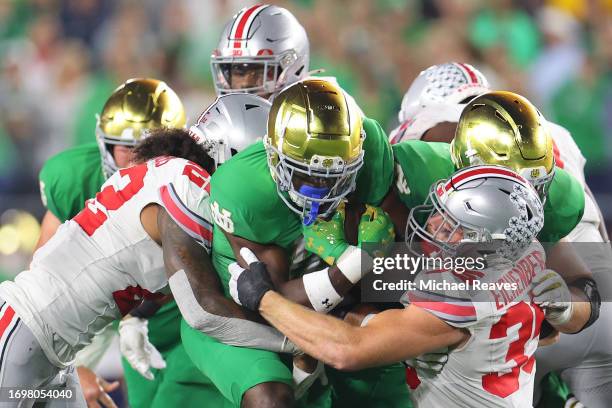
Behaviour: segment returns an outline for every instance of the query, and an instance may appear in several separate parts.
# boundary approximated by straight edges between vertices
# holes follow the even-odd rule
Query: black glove
[[[241,248],[240,253],[243,258],[249,265],[249,269],[245,270],[237,262],[230,264],[228,269],[231,276],[229,283],[230,294],[237,303],[250,310],[258,312],[261,300],[266,292],[274,289],[273,284],[268,272],[265,264],[259,261],[257,257],[247,248]]]

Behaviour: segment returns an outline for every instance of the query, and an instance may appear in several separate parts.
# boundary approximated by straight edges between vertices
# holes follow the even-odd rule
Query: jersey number
[[[521,302],[509,308],[506,312],[496,324],[492,326],[489,339],[500,339],[506,337],[508,328],[520,324],[518,332],[518,338],[510,344],[505,359],[506,363],[514,362],[513,367],[510,372],[501,375],[497,372],[487,374],[482,377],[482,385],[485,390],[494,395],[504,398],[519,390],[519,375],[521,370],[527,373],[531,373],[535,360],[533,356],[525,356],[525,348],[527,341],[534,339],[539,336],[540,328],[543,318],[543,313],[541,309],[525,302]]]
[[[119,170],[121,177],[119,180],[119,186],[110,185],[106,186],[103,190],[96,194],[95,199],[90,199],[86,201],[85,208],[72,219],[78,223],[89,237],[106,221],[107,217],[105,211],[115,210],[119,209],[122,205],[136,194],[144,185],[144,178],[148,169],[146,164],[136,166]]]

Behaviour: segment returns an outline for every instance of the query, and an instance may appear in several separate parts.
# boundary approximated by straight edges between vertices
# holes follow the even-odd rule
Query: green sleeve
[[[555,175],[549,189],[544,207],[544,226],[538,236],[539,241],[543,243],[555,243],[570,233],[582,219],[585,203],[583,187],[575,178],[566,171],[557,167],[555,171]]]
[[[39,180],[43,204],[62,222],[72,218],[82,209],[86,200],[94,196],[99,190],[104,181],[104,177],[102,173],[100,154],[96,144],[87,144],[63,151],[47,160],[39,174]]]
[[[48,210],[62,222],[68,219],[68,211],[61,211],[54,194],[53,193],[57,190],[54,181],[56,180],[53,176],[54,172],[53,168],[47,161],[39,173],[39,183],[42,203]]]
[[[446,143],[432,142],[426,142],[418,140],[410,140],[393,145],[396,167],[396,184],[398,193],[401,200],[408,208],[423,204],[427,198],[432,184],[440,180],[447,178],[454,173],[455,169],[450,156],[450,145]]]
[[[363,147],[364,149],[364,163],[357,177],[356,197],[359,202],[375,205],[380,204],[391,187],[393,180],[393,153],[386,134],[378,122],[372,119],[364,118],[363,125],[366,136]]]

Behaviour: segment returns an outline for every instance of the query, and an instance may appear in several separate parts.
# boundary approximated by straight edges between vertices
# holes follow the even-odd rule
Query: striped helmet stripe
[[[457,63],[467,74],[471,80],[471,84],[477,84],[480,82],[475,72],[468,65],[461,63]]]
[[[247,39],[251,24],[260,12],[270,6],[263,4],[257,4],[255,5],[244,9],[240,12],[235,21],[230,32],[230,40],[234,41],[233,48],[242,48],[242,40]]]
[[[503,178],[521,182],[526,188],[530,185],[523,177],[511,170],[496,166],[475,166],[475,167],[464,169],[466,170],[457,173],[445,183],[443,190],[439,184],[436,195],[441,196],[452,188],[457,187],[466,182],[473,180],[474,178],[491,177]]]

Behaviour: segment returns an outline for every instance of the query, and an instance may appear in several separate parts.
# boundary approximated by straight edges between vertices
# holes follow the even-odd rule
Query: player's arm
[[[344,297],[361,278],[364,273],[368,273],[372,269],[371,258],[367,251],[357,246],[349,245],[344,233],[345,217],[345,210],[342,205],[330,220],[318,220],[312,225],[304,228],[303,232],[305,245],[305,249],[319,256],[331,266],[306,274],[299,278],[287,281],[288,265],[279,263],[276,259],[272,259],[274,272],[269,274],[277,291],[290,300],[319,312],[329,312],[342,301]],[[394,237],[392,222],[386,213],[379,208],[367,206],[364,212],[358,209],[359,223],[352,240],[360,246],[367,244],[390,244]],[[267,265],[271,250],[243,239],[232,237],[230,241],[242,267],[247,267],[249,261],[244,259],[241,248],[247,248]],[[235,286],[235,280],[230,280],[230,287]]]
[[[234,302],[223,295],[220,282],[206,250],[173,221],[165,209],[160,207],[157,217],[157,227],[159,231],[159,239],[162,246],[164,261],[172,293],[183,316],[189,325],[229,345],[258,348],[279,352],[293,352],[297,351],[279,332],[268,326],[250,321],[246,319],[257,319],[255,315],[243,309]]]
[[[445,347],[457,345],[469,337],[466,331],[452,327],[433,315],[415,306],[409,306],[404,309],[391,309],[376,315],[363,327],[357,327],[336,318],[311,311],[284,298],[276,292],[269,291],[262,297],[259,309],[262,316],[282,332],[300,348],[314,357],[340,370],[354,370],[406,360]]]
[[[325,296],[325,291],[331,292],[333,298],[338,301],[333,303],[334,307],[353,286],[353,283],[341,272],[337,265],[333,265],[320,271],[316,271],[295,279],[289,280],[289,266],[286,253],[283,249],[275,245],[263,245],[231,234],[225,233],[231,245],[239,265],[245,267],[249,266],[240,253],[241,248],[248,248],[267,265],[272,281],[279,292],[287,298],[301,305],[317,310],[320,303],[318,299]],[[308,284],[325,287],[320,295],[309,295],[306,290],[304,278]]]
[[[43,218],[41,225],[40,235],[37,243],[35,249],[36,250],[45,244],[55,233],[59,227],[62,223],[51,211],[47,210]]]
[[[539,286],[547,293],[552,293],[559,290],[564,290],[563,285],[569,290],[569,298],[559,302],[559,310],[565,313],[552,312],[552,318],[547,315],[547,320],[554,328],[563,333],[576,333],[588,327],[598,318],[600,305],[600,298],[597,290],[597,286],[590,271],[569,242],[563,239],[547,250],[546,266],[559,274],[563,281],[555,282],[554,279],[549,279],[548,289],[543,283]],[[549,309],[554,309],[554,306]]]
[[[433,314],[411,305],[404,309],[391,309],[374,316],[365,327],[355,327],[346,322],[324,314],[313,311],[287,299],[273,290],[273,285],[264,263],[260,262],[249,249],[242,249],[242,254],[249,264],[249,269],[230,270],[236,282],[236,296],[242,305],[250,310],[259,311],[261,315],[284,334],[307,354],[339,369],[352,370],[404,360],[445,347],[458,345],[469,338],[469,333],[463,329],[452,327]]]
[[[589,196],[594,204],[600,221],[598,226],[598,230],[601,236],[604,243],[608,242],[609,243],[610,241],[604,220],[605,219],[597,202],[594,195],[590,189],[588,185],[585,184],[585,194]]]

